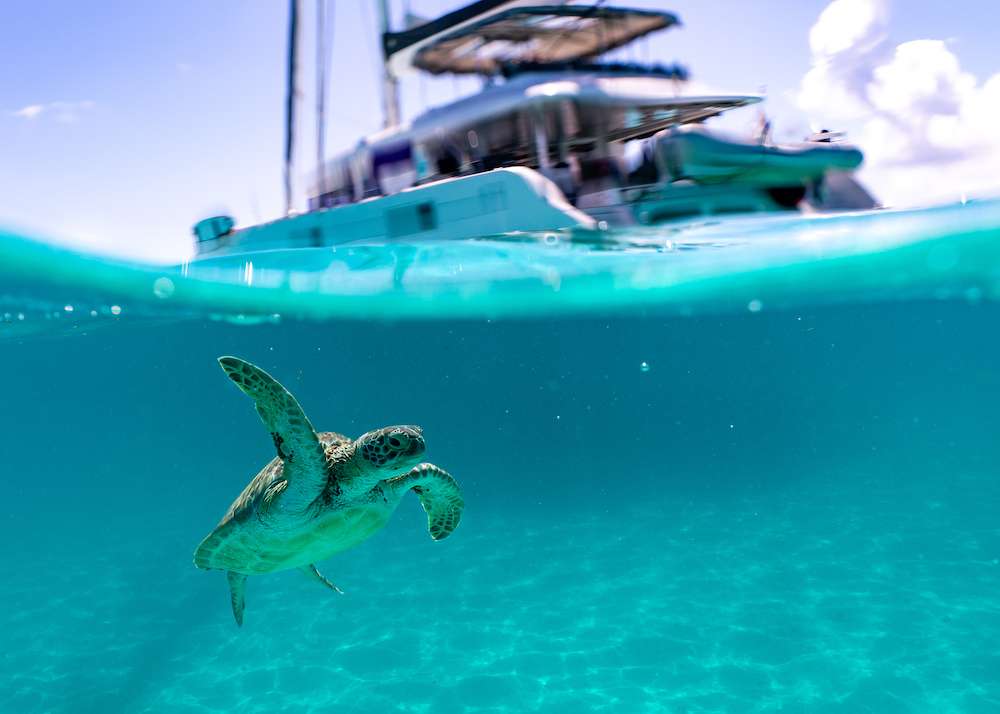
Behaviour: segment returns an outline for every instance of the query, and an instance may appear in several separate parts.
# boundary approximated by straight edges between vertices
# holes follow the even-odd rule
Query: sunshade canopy
[[[480,2],[408,31],[386,34],[383,39],[387,58],[413,47],[416,51],[406,52],[412,67],[435,74],[445,73],[495,75],[508,65],[524,62],[539,64],[560,64],[593,58],[652,32],[678,24],[677,16],[667,12],[596,6],[554,5],[520,5],[492,12],[500,3]]]

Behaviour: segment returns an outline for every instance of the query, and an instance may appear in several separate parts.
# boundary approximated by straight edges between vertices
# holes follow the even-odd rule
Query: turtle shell
[[[199,545],[194,554],[195,565],[201,569],[239,569],[239,556],[242,526],[257,510],[260,502],[276,495],[284,488],[285,481],[282,477],[284,464],[277,455],[250,482],[231,505],[219,523]],[[344,435],[333,432],[319,432],[317,437],[327,453],[352,441]]]

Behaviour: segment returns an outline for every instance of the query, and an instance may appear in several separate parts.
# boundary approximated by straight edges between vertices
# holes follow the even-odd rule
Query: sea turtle
[[[407,491],[414,490],[427,514],[430,534],[435,541],[445,539],[458,526],[464,503],[458,484],[447,472],[429,463],[417,463],[426,446],[419,426],[393,426],[371,431],[354,440],[333,432],[316,433],[294,396],[262,369],[237,357],[219,357],[219,363],[230,379],[255,402],[256,409],[276,445],[277,456],[258,473],[229,508],[222,520],[197,548],[193,557],[197,568],[227,570],[233,612],[238,625],[242,625],[245,605],[244,592],[246,576],[297,568],[333,590],[341,591],[318,571],[314,563],[361,543],[384,526]]]

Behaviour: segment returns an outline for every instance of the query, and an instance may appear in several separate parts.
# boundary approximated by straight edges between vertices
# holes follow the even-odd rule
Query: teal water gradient
[[[698,270],[717,270],[714,292],[620,301],[610,310],[594,301],[568,309],[549,284],[548,314],[478,314],[482,293],[443,290],[442,314],[306,315],[232,313],[228,286],[198,285],[226,295],[216,312],[199,299],[177,305],[192,277],[177,272],[172,295],[148,299],[129,291],[161,269],[98,265],[135,285],[78,281],[63,255],[36,274],[5,274],[2,347],[4,492],[0,526],[7,567],[0,591],[0,711],[43,712],[996,712],[1000,707],[1000,488],[996,409],[1000,388],[1000,308],[990,292],[998,264],[984,207],[975,228],[936,225],[936,235],[893,236],[892,248],[791,261],[794,239],[764,230],[774,222],[728,224],[741,232],[681,253],[734,256],[759,228],[775,266],[736,267],[725,258],[691,257]],[[416,498],[406,498],[388,527],[363,545],[319,566],[347,592],[341,597],[294,572],[250,578],[245,627],[234,627],[223,575],[194,569],[191,551],[274,449],[247,399],[225,379],[214,358],[237,354],[265,367],[295,393],[316,427],[354,434],[393,422],[424,426],[429,459],[452,472],[465,490],[467,514],[451,539],[432,543]],[[517,267],[546,254],[563,275],[622,276],[669,253],[547,245],[506,242]],[[331,282],[320,303],[333,306],[353,284]],[[608,300],[636,286],[607,287]],[[976,207],[944,210],[952,219]],[[580,269],[592,257],[601,270]],[[846,288],[836,295],[835,270]]]
[[[912,211],[874,211],[840,215],[785,215],[703,220],[633,230],[500,235],[465,242],[357,244],[311,249],[275,250],[205,259],[175,267],[133,264],[71,252],[0,231],[0,305],[7,314],[48,307],[61,316],[67,304],[77,320],[115,305],[153,317],[192,315],[255,321],[288,318],[406,319],[489,318],[626,313],[641,308],[675,314],[741,310],[753,303],[769,309],[857,301],[960,297],[992,299],[1000,295],[995,267],[999,258],[1000,200],[996,200]]]

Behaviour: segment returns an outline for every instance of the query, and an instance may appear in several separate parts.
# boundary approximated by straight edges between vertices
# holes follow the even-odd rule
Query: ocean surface
[[[971,203],[933,209],[826,217],[734,217],[618,233],[497,236],[462,244],[366,246],[262,254],[174,266],[147,266],[77,253],[12,233],[0,233],[0,423],[2,467],[0,618],[0,713],[506,713],[913,712],[995,714],[1000,706],[1000,202]],[[421,424],[430,460],[455,475],[467,503],[461,525],[449,539],[432,542],[417,497],[407,494],[388,526],[360,546],[318,565],[346,594],[338,595],[294,571],[250,577],[244,627],[234,624],[225,576],[195,569],[191,554],[247,483],[276,452],[250,401],[226,379],[215,359],[228,353],[258,364],[292,390],[316,427],[354,435],[389,424]]]

